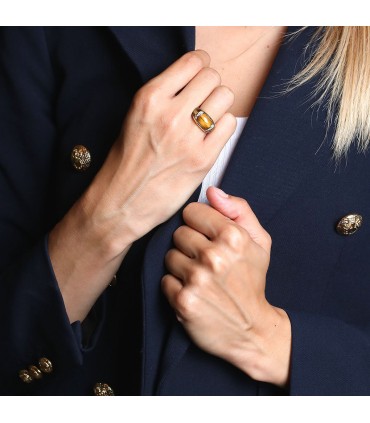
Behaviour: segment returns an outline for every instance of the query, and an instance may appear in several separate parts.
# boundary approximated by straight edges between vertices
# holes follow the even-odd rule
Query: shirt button
[[[86,171],[89,167],[91,163],[91,156],[90,152],[86,147],[81,145],[78,145],[73,148],[71,155],[71,158],[72,164],[75,169],[79,171]]]
[[[349,235],[353,234],[361,227],[363,219],[361,215],[354,213],[346,215],[345,216],[341,218],[337,224],[336,229],[337,232],[342,235]]]
[[[104,383],[96,383],[94,387],[94,395],[97,396],[113,396],[115,395],[113,390],[112,389],[108,384]]]

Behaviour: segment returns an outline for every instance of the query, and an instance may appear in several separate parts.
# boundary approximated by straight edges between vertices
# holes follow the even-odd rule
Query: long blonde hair
[[[319,27],[311,39],[309,44],[306,48],[306,52],[310,51],[311,47],[315,46],[314,53],[310,55],[308,63],[290,82],[288,89],[289,90],[301,85],[321,72],[321,76],[313,94],[317,97],[316,105],[324,103],[327,108],[327,125],[334,123],[336,128],[332,146],[335,159],[339,159],[347,154],[352,143],[356,144],[359,151],[363,152],[369,147],[370,141],[370,26],[356,26],[338,27]]]

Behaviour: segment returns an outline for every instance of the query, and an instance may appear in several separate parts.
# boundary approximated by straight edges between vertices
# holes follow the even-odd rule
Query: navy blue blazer
[[[28,395],[91,395],[96,382],[106,383],[119,395],[139,394],[148,395],[293,395],[370,394],[370,222],[370,159],[352,149],[338,167],[332,160],[330,144],[333,128],[326,129],[324,107],[311,108],[314,80],[288,94],[278,95],[281,85],[303,66],[303,49],[313,32],[310,28],[297,37],[282,45],[223,178],[222,187],[227,193],[246,198],[273,240],[271,262],[267,277],[266,296],[271,303],[286,310],[292,322],[292,351],[290,385],[285,391],[268,384],[256,382],[226,362],[201,351],[189,339],[176,319],[160,289],[161,276],[165,273],[163,258],[171,243],[172,233],[181,222],[181,211],[134,244],[117,275],[117,285],[108,288],[96,303],[85,324],[69,323],[47,251],[47,234],[87,187],[100,167],[117,136],[133,95],[139,87],[195,45],[195,28],[2,28],[0,34],[0,322],[0,394]],[[53,372],[26,385],[18,376],[19,371],[37,363],[42,356],[53,363]],[[76,172],[70,162],[71,151],[77,143],[86,146],[92,154],[92,164],[86,172]],[[362,227],[352,236],[339,235],[335,229],[338,219],[352,212],[363,215]],[[197,191],[188,201],[197,201]]]

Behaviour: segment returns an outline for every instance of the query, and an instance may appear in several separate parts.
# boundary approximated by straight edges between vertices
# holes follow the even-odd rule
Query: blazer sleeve
[[[70,325],[61,294],[49,259],[47,245],[47,223],[50,218],[50,202],[48,194],[52,188],[53,162],[57,140],[57,131],[54,123],[55,89],[53,73],[43,29],[39,28],[1,28],[0,33],[0,191],[1,198],[0,217],[0,372],[2,380],[0,394],[40,394],[47,384],[56,383],[59,374],[66,367],[70,370],[75,366],[81,366],[83,362],[82,330],[79,322]],[[19,372],[34,364],[39,367],[38,360],[45,357],[53,364],[53,373],[43,375],[42,380],[33,379],[28,385],[20,379]]]
[[[370,395],[370,328],[348,323],[334,318],[298,311],[287,311],[292,324],[292,346],[290,388],[290,395]]]

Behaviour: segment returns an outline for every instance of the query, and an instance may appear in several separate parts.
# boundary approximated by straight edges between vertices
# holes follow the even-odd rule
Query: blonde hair
[[[355,26],[341,27],[319,27],[315,32],[306,48],[306,53],[310,52],[308,61],[305,66],[290,82],[288,89],[289,90],[301,85],[321,73],[313,94],[317,99],[312,106],[324,103],[327,108],[327,122],[328,126],[334,122],[335,126],[335,133],[332,145],[334,158],[338,160],[348,153],[351,144],[356,144],[359,152],[365,152],[370,143],[370,26]],[[302,28],[299,33],[306,28]]]

